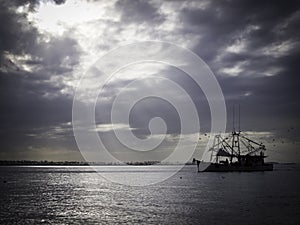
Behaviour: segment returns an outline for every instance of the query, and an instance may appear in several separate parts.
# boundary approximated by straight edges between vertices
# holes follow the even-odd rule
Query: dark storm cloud
[[[15,155],[18,155],[18,151],[25,152],[28,146],[43,147],[48,145],[52,148],[55,146],[61,146],[70,147],[70,142],[74,149],[76,149],[73,137],[67,136],[73,132],[69,130],[67,131],[64,136],[57,136],[56,133],[49,133],[54,125],[59,126],[63,123],[71,121],[72,98],[67,95],[60,94],[60,91],[63,87],[46,82],[41,78],[39,79],[37,74],[24,74],[26,73],[15,74],[9,73],[11,74],[0,74],[0,99],[1,103],[0,108],[1,113],[0,120],[1,121],[0,130],[1,144],[3,151],[7,150],[9,154],[15,152]],[[46,136],[42,134],[47,132],[50,134]],[[35,134],[35,136],[31,136],[27,134]],[[8,158],[12,155],[4,157],[2,158]],[[52,137],[57,137],[56,139],[52,139]]]
[[[16,8],[21,5],[30,4],[31,10],[34,10],[39,1],[1,1],[0,14],[0,19],[1,23],[0,30],[0,102],[0,127],[1,145],[3,149],[2,158],[18,158],[18,155],[22,157],[30,157],[28,146],[35,146],[37,148],[47,145],[54,147],[71,146],[75,149],[74,138],[66,134],[73,133],[68,130],[63,137],[50,132],[53,126],[59,126],[64,123],[71,121],[72,97],[61,92],[66,86],[60,81],[63,79],[62,73],[72,72],[73,67],[78,64],[80,51],[76,41],[68,37],[51,37],[48,42],[43,41],[43,35],[38,32],[27,19],[27,13],[17,13]],[[33,69],[28,71],[23,68],[24,65],[33,66]],[[64,1],[54,1],[59,5]],[[22,60],[14,60],[16,56]],[[57,82],[53,81],[54,75],[56,78]],[[56,140],[50,139],[56,135]],[[48,132],[48,136],[42,135]],[[7,151],[8,155],[4,152]]]
[[[248,48],[249,51],[267,46],[271,43],[292,39],[299,39],[296,27],[299,22],[299,1],[289,1],[285,2],[281,1],[261,1],[257,2],[249,1],[211,1],[205,9],[183,9],[182,14],[182,20],[186,23],[182,31],[183,32],[192,32],[196,34],[200,34],[204,38],[199,43],[197,49],[199,54],[206,60],[210,60],[217,56],[228,45],[232,44],[240,38],[244,38],[250,41]],[[255,26],[259,26],[259,29],[250,31],[244,37],[240,37],[250,25]],[[286,22],[287,24],[279,30],[279,24]],[[298,12],[298,16],[294,15]]]
[[[209,65],[218,77],[229,106],[235,103],[242,103],[243,110],[246,128],[268,130],[274,122],[279,126],[299,124],[299,89],[299,67],[300,37],[299,33],[300,13],[299,1],[210,1],[206,8],[202,9],[187,8],[183,9],[181,17],[184,22],[182,32],[190,32],[201,35],[201,39],[194,49]],[[237,77],[232,77],[222,73],[222,69],[235,67],[240,66],[241,71]],[[246,43],[242,52],[228,52],[226,48],[240,42]],[[269,74],[275,76],[265,76]]]
[[[34,28],[29,25],[25,18],[25,15],[17,15],[13,9],[8,7],[8,5],[5,1],[1,1],[0,6],[0,19],[1,23],[0,30],[0,60],[3,60],[3,55],[5,51],[14,54],[20,54],[31,51],[31,47],[35,45],[35,38],[38,32]]]
[[[120,10],[122,22],[123,21],[127,23],[137,23],[139,24],[144,22],[149,23],[161,23],[164,19],[164,17],[159,13],[157,8],[150,3],[150,1],[142,0],[130,1],[132,0],[119,0],[116,4],[116,8]]]

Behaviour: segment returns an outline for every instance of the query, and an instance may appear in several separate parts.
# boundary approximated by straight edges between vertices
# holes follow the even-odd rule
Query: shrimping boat
[[[267,156],[265,155],[266,147],[262,144],[250,139],[243,134],[240,129],[240,112],[239,114],[239,130],[235,132],[234,119],[233,115],[233,131],[226,138],[221,135],[216,135],[214,138],[213,144],[209,151],[211,152],[210,161],[208,162],[201,161],[194,158],[192,162],[197,163],[198,172],[232,172],[239,171],[237,172],[248,171],[273,171],[273,163],[265,163],[264,160]]]

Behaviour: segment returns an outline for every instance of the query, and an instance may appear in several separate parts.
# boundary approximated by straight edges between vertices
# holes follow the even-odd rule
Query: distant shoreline
[[[0,160],[0,166],[114,166],[129,165],[134,166],[138,166],[159,165],[183,165],[184,163],[175,162],[173,163],[163,163],[163,164],[157,161],[134,162],[118,163],[114,163],[94,162],[89,162],[69,161],[46,161],[48,160],[43,161],[39,161],[21,160],[13,161],[15,160]],[[187,163],[184,164],[186,165],[193,165],[192,161]]]

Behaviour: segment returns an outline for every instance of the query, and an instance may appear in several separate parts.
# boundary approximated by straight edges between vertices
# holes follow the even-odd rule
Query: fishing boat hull
[[[215,163],[209,163],[209,166],[206,162],[205,165],[200,166],[202,162],[201,162],[199,166],[199,168],[198,172],[242,172],[261,171],[272,171],[273,169],[273,164],[269,163],[265,163],[262,165],[242,165],[244,166],[238,165],[227,165]]]

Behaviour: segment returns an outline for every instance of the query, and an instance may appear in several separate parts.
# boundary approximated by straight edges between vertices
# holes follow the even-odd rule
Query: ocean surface
[[[89,167],[47,166],[32,166],[0,167],[0,224],[141,224],[200,224],[207,225],[214,224],[265,225],[288,224],[300,224],[300,166],[295,164],[291,165],[285,165],[277,164],[274,171],[267,172],[197,173],[196,166],[186,166],[178,173],[163,182],[153,185],[141,187],[126,186],[110,182],[100,176]],[[148,166],[130,167],[128,170],[114,166],[110,173],[122,173],[125,180],[127,174],[132,173],[132,167],[142,180],[149,171]],[[159,165],[157,170],[151,170],[150,173],[163,173]],[[108,167],[103,167],[104,171]]]

